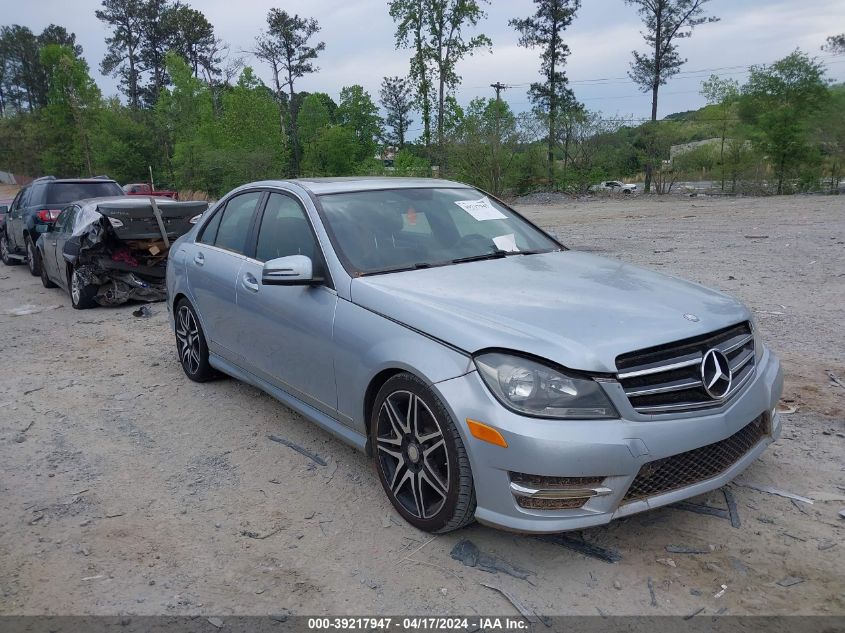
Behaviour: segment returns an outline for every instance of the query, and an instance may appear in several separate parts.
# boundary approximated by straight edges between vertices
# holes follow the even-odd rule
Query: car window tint
[[[50,183],[47,189],[46,200],[44,203],[50,205],[60,205],[88,198],[104,197],[108,196],[123,195],[121,187],[114,182],[104,181],[100,182],[58,182]]]
[[[219,225],[214,243],[215,246],[241,254],[245,252],[246,241],[258,203],[264,192],[257,191],[239,195],[229,200],[223,212]]]
[[[259,230],[256,254],[256,259],[263,262],[273,259],[293,255],[304,255],[314,259],[315,245],[314,238],[304,211],[299,202],[293,198],[284,194],[272,193],[268,199]]]
[[[76,219],[79,213],[80,207],[74,206],[69,208],[69,215],[66,223],[63,230],[64,233],[71,233],[73,232]]]
[[[59,215],[56,221],[54,230],[57,232],[61,232],[64,231],[66,226],[70,224],[68,220],[71,215],[72,207],[66,207]]]
[[[32,187],[30,187],[23,190],[21,197],[18,204],[19,208],[24,208],[29,206],[31,197]]]
[[[223,213],[223,208],[217,210],[205,226],[203,227],[197,242],[206,244],[213,245],[216,239],[217,233]]]

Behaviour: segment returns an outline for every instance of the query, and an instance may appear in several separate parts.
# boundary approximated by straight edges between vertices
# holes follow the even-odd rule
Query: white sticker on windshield
[[[506,219],[506,216],[499,211],[491,204],[489,199],[486,196],[478,200],[466,201],[456,201],[455,203],[474,218],[479,221],[489,220]]]
[[[517,246],[514,233],[498,236],[493,238],[494,244],[500,249],[507,252],[517,252],[520,250]]]

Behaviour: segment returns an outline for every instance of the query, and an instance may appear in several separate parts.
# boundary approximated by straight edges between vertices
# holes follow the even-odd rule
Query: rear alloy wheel
[[[403,373],[388,379],[377,396],[371,420],[372,436],[378,473],[384,489],[395,508],[409,523],[422,530],[439,533],[455,530],[472,522],[476,505],[471,469],[462,441],[449,413],[429,387],[422,381],[411,374]]]
[[[0,259],[5,265],[9,266],[18,265],[20,261],[10,256],[9,246],[7,234],[4,232],[0,236]]]
[[[175,317],[175,328],[178,356],[183,369],[188,378],[196,382],[206,382],[215,376],[215,370],[210,366],[207,343],[198,319],[190,303],[183,298],[176,306]]]
[[[30,237],[26,236],[25,241],[26,254],[29,270],[32,276],[40,276],[41,272],[41,260],[39,254]]]
[[[73,309],[90,309],[97,305],[95,298],[99,289],[97,285],[90,284],[86,284],[85,279],[75,267],[70,271],[69,287],[72,305]]]
[[[42,283],[45,288],[55,288],[56,284],[51,280],[49,278],[47,273],[46,268],[43,264],[43,259],[42,257],[41,266],[41,271],[40,275]]]

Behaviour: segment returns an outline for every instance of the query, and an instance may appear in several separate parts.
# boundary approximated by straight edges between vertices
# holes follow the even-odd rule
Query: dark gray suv
[[[124,195],[122,188],[113,180],[103,177],[83,179],[58,179],[52,176],[46,176],[35,180],[20,190],[10,206],[6,219],[4,230],[0,234],[0,258],[6,266],[27,262],[32,276],[41,275],[41,264],[35,245],[40,234],[47,231],[49,226],[53,224],[62,210],[68,203],[83,199]]]

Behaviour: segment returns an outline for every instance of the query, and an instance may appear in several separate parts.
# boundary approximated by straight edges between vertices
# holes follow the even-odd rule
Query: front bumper
[[[617,383],[603,384],[622,420],[557,420],[530,418],[510,412],[495,400],[476,372],[438,383],[434,387],[457,421],[472,468],[477,500],[476,519],[482,523],[519,532],[552,533],[604,524],[614,519],[679,501],[718,488],[730,481],[751,464],[780,433],[781,423],[775,409],[782,390],[783,380],[779,359],[765,347],[750,384],[721,409],[709,411],[645,416],[635,412]],[[623,503],[623,497],[644,464],[725,440],[763,414],[767,416],[768,433],[732,465],[717,475],[685,487],[644,499]],[[608,492],[592,497],[582,507],[557,510],[537,510],[519,507],[511,488],[511,472],[550,477],[601,477]],[[466,425],[467,417],[498,428],[509,446],[505,449],[471,437]]]

